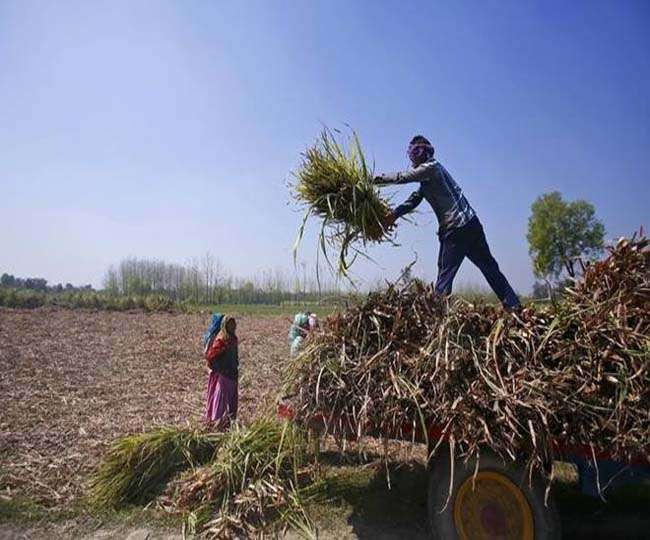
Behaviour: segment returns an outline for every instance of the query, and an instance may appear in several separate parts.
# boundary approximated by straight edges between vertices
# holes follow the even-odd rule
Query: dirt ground
[[[32,310],[0,310],[0,493],[4,497],[24,496],[48,506],[66,505],[81,495],[87,474],[96,466],[103,451],[112,440],[124,434],[143,431],[159,424],[176,424],[199,420],[202,414],[206,377],[202,353],[201,337],[209,322],[209,314],[125,313],[47,308]],[[249,315],[238,318],[241,364],[240,415],[245,421],[257,414],[278,388],[281,360],[286,357],[288,317],[254,317]]]
[[[182,538],[179,524],[167,526],[140,513],[130,517],[96,517],[74,510],[83,496],[85,481],[110,442],[121,435],[146,430],[156,425],[199,421],[202,413],[206,378],[202,356],[201,337],[209,321],[209,314],[126,313],[48,308],[32,310],[0,309],[0,524],[0,540],[66,538],[144,540]],[[393,490],[386,490],[385,476],[374,474],[338,502],[319,511],[323,525],[321,538],[344,539],[375,539],[428,538],[426,511],[426,472],[420,463],[392,473]],[[289,316],[243,316],[238,318],[241,356],[240,417],[246,422],[271,405],[281,381],[282,362],[286,357]],[[556,491],[565,538],[646,538],[650,525],[650,487],[623,497],[608,506],[583,498],[572,485]],[[11,509],[15,501],[38,505],[37,518],[17,519]],[[298,538],[293,532],[286,538]]]

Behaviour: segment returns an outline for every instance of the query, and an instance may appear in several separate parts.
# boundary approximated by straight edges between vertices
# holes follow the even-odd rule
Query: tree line
[[[93,290],[91,285],[76,286],[70,283],[63,284],[59,283],[52,286],[48,285],[47,279],[42,278],[29,277],[27,278],[15,277],[15,276],[4,272],[0,277],[0,287],[5,288],[9,288],[17,290],[27,290],[55,293],[60,293],[64,291],[70,292],[89,291]]]
[[[269,305],[292,304],[300,305],[313,304],[337,304],[351,296],[335,282],[324,281],[320,283],[308,276],[306,265],[301,263],[302,275],[287,276],[282,270],[266,271],[249,278],[234,277],[226,271],[218,259],[207,253],[202,259],[194,259],[184,265],[159,260],[131,257],[109,267],[104,278],[103,288],[96,290],[90,285],[76,286],[69,283],[50,286],[45,278],[21,278],[5,273],[0,276],[0,305],[10,307],[38,307],[44,305],[109,309],[114,310],[143,309],[150,311],[164,310],[174,307],[189,308],[193,306],[227,304],[260,304]]]
[[[164,294],[174,301],[204,305],[229,304],[279,304],[289,302],[326,302],[346,295],[337,282],[318,282],[307,275],[305,266],[303,266],[303,275],[288,276],[280,269],[266,271],[249,278],[234,277],[226,271],[220,260],[208,253],[200,259],[195,259],[184,265],[154,259],[128,258],[109,268],[104,279],[104,290],[110,295],[137,295]]]

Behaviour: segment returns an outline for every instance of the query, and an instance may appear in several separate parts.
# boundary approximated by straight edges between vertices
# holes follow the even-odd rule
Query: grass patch
[[[320,318],[324,318],[342,310],[348,305],[358,302],[358,298],[351,297],[336,304],[321,305],[312,303],[302,304],[298,303],[292,304],[217,304],[205,306],[199,304],[191,309],[195,311],[207,311],[240,315],[267,316],[271,317],[280,316],[292,317],[299,312],[315,313]],[[498,298],[492,291],[476,286],[462,286],[454,290],[454,295],[475,303],[499,304]]]
[[[553,464],[553,477],[555,481],[561,484],[577,484],[579,480],[579,474],[577,466],[573,463],[568,462],[554,461]]]
[[[83,514],[85,518],[85,527],[94,529],[101,528],[118,528],[147,527],[159,529],[180,530],[184,521],[178,515],[152,505],[146,507],[131,505],[117,509],[110,508],[100,509],[96,507],[87,507]]]
[[[304,311],[314,313],[319,317],[326,317],[339,310],[339,306],[333,305],[326,306],[309,304],[303,305],[280,305],[258,304],[217,304],[219,305],[201,306],[197,309],[203,310],[207,309],[213,312],[225,313],[237,315],[270,316],[280,316],[285,315],[292,318],[297,312]]]
[[[384,523],[388,526],[401,522],[407,523],[421,519],[426,513],[427,476],[424,465],[417,463],[389,463],[390,479],[390,488],[384,464],[378,463],[362,469],[346,467],[334,472],[337,478],[331,493],[353,509],[353,519],[376,523]]]

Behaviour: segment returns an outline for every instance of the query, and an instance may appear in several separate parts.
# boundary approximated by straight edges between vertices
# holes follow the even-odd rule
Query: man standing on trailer
[[[506,310],[519,310],[521,305],[518,297],[499,268],[498,264],[491,253],[481,224],[475,212],[463,194],[461,189],[448,172],[434,157],[435,150],[431,143],[423,135],[416,135],[410,142],[407,153],[413,167],[407,171],[377,176],[374,181],[379,185],[419,183],[420,187],[402,204],[393,211],[385,224],[386,228],[393,226],[396,220],[415,209],[425,198],[431,206],[438,218],[440,247],[438,259],[438,275],[435,287],[438,294],[451,295],[453,280],[465,256],[474,263],[480,270]]]

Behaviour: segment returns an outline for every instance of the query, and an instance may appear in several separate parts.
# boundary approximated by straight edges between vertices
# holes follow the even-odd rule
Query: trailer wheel
[[[440,540],[506,539],[529,540],[555,540],[561,537],[559,517],[553,500],[550,496],[548,504],[544,505],[545,484],[541,478],[534,478],[531,487],[523,468],[514,465],[507,465],[498,457],[490,453],[481,454],[478,473],[474,479],[475,463],[472,459],[466,465],[457,459],[454,465],[453,485],[449,496],[451,469],[449,454],[443,452],[430,463],[430,471],[428,493],[428,512],[432,538]]]

